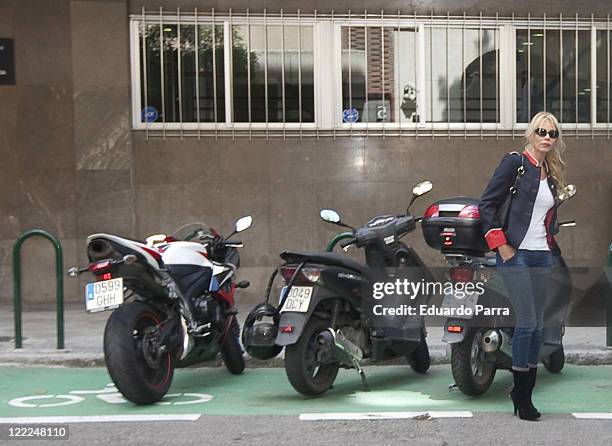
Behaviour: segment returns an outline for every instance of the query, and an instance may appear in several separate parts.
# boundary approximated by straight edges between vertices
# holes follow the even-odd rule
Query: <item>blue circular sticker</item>
[[[153,122],[157,121],[159,114],[156,108],[151,106],[148,106],[142,110],[142,121],[145,122]]]
[[[351,109],[347,109],[343,110],[343,122],[350,123],[354,123],[358,121],[359,119],[359,112],[354,108],[349,108]]]

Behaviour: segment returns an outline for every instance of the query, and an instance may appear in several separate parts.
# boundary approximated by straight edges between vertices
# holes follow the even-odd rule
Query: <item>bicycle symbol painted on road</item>
[[[95,395],[96,398],[108,404],[125,404],[129,403],[118,391],[113,383],[109,383],[104,389],[96,390],[79,390],[69,391],[68,394],[48,395],[36,395],[20,397],[10,400],[8,404],[14,407],[25,408],[41,408],[60,407],[78,404],[84,401],[88,395]],[[198,393],[174,393],[172,394],[166,394],[163,399],[155,404],[162,406],[176,406],[200,404],[209,402],[213,399],[213,395]]]

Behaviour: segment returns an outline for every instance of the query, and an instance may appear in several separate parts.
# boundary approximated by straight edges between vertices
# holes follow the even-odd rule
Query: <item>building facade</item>
[[[8,303],[12,296],[12,244],[24,230],[42,226],[58,236],[63,242],[66,266],[85,262],[84,239],[93,232],[110,232],[138,238],[172,230],[184,223],[200,220],[227,233],[237,217],[252,213],[255,224],[244,236],[242,277],[253,280],[247,298],[258,300],[281,250],[321,250],[335,231],[317,218],[320,207],[335,207],[350,224],[360,225],[377,214],[401,212],[409,201],[413,183],[431,179],[435,190],[414,205],[417,214],[435,199],[456,195],[479,196],[503,152],[520,149],[528,120],[540,109],[552,111],[561,120],[566,142],[567,179],[578,187],[578,196],[560,208],[561,219],[575,218],[579,226],[560,232],[559,241],[570,265],[603,265],[612,236],[611,45],[610,5],[603,1],[541,3],[531,2],[352,2],[60,0],[3,0],[0,4],[0,37],[14,42],[15,84],[0,86],[0,184],[0,299]],[[24,247],[24,294],[30,302],[53,302],[53,255],[46,241],[29,240]],[[428,263],[441,265],[440,255],[426,246],[419,230],[408,239]],[[80,301],[82,287],[75,281],[66,281],[67,298]]]

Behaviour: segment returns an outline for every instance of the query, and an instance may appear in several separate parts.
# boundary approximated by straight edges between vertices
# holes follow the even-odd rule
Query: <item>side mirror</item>
[[[235,233],[238,233],[243,231],[251,227],[253,220],[252,216],[248,215],[241,218],[236,221],[235,226]]]
[[[421,182],[414,186],[413,190],[413,194],[416,198],[417,197],[421,196],[429,192],[433,189],[433,185],[432,182],[427,180],[428,181],[425,181]]]
[[[324,221],[336,224],[340,223],[341,221],[340,215],[335,210],[331,209],[322,209],[320,212],[320,218]]]
[[[408,214],[411,206],[417,197],[421,196],[429,192],[433,189],[433,185],[431,181],[428,180],[417,183],[413,188],[412,193],[412,197],[407,209]]]
[[[558,199],[563,202],[571,198],[577,193],[577,189],[575,185],[573,184],[568,184],[562,191],[558,196]]]
[[[348,228],[355,232],[355,228],[346,224],[340,220],[342,219],[336,210],[330,209],[322,209],[320,212],[320,218],[324,221],[332,223],[342,227]]]

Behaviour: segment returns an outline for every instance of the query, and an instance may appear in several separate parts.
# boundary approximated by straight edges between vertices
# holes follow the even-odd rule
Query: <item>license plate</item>
[[[292,286],[287,296],[287,287],[282,288],[280,297],[280,301],[284,302],[280,312],[300,312],[304,313],[308,311],[309,305],[313,290],[313,287],[301,286]]]
[[[86,284],[85,302],[86,300],[86,311],[92,313],[117,308],[124,302],[123,287],[123,278],[117,278],[105,281],[90,283]]]
[[[442,308],[449,308],[459,309],[461,306],[465,309],[471,309],[471,312],[467,312],[460,317],[463,319],[471,319],[475,310],[476,305],[478,301],[479,293],[465,293],[464,297],[460,299],[456,297],[453,293],[447,293],[444,297],[442,304]]]

